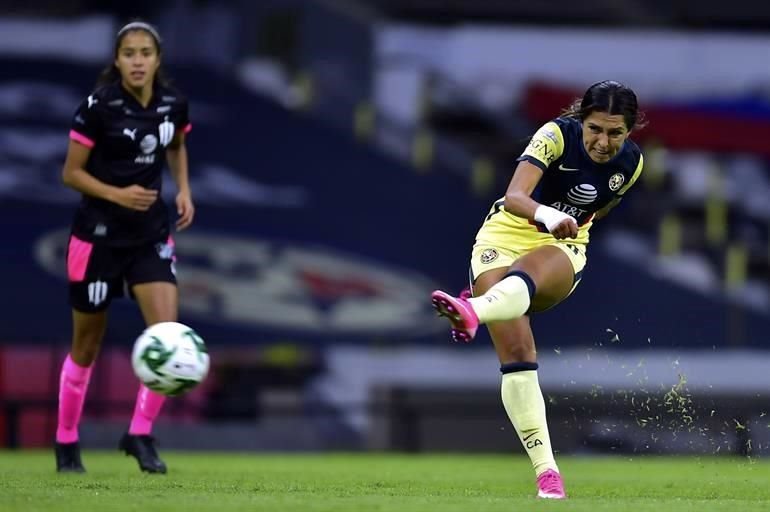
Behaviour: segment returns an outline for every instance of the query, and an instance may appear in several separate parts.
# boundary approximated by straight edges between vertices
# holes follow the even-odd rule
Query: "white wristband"
[[[534,220],[545,225],[549,232],[552,232],[555,227],[564,220],[570,220],[576,224],[576,221],[573,217],[554,208],[544,205],[537,206],[534,216]]]

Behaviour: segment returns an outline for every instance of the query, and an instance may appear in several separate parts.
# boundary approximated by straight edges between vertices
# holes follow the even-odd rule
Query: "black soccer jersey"
[[[84,195],[75,215],[72,234],[84,240],[104,243],[115,246],[129,246],[165,240],[169,234],[170,225],[167,207],[160,197],[163,169],[165,165],[165,150],[178,131],[190,131],[187,100],[177,91],[156,83],[150,103],[144,107],[118,82],[99,88],[85,99],[75,113],[70,133],[70,138],[90,148],[91,152],[85,170],[104,183],[121,188],[136,184],[159,192],[159,199],[146,211],[136,211],[102,199]]]
[[[592,220],[594,213],[605,206],[616,197],[620,197],[632,186],[642,172],[643,160],[639,147],[628,138],[615,156],[605,163],[595,163],[587,153],[583,144],[581,121],[571,118],[559,118],[545,124],[536,134],[519,160],[526,160],[545,171],[531,197],[538,202],[555,208],[574,217],[580,227]],[[538,223],[538,229],[547,231],[544,226]]]

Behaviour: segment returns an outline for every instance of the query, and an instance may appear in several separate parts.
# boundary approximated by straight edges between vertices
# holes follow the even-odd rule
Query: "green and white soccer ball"
[[[148,327],[135,341],[131,359],[134,372],[141,382],[153,391],[169,396],[179,396],[191,390],[203,381],[208,373],[210,361],[204,341],[192,328],[178,322],[162,322]]]

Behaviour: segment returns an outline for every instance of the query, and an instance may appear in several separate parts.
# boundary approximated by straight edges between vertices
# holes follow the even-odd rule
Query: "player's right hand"
[[[557,239],[576,238],[578,230],[576,222],[574,218],[564,219],[551,229],[551,234]]]
[[[575,218],[554,208],[540,204],[536,209],[534,217],[535,220],[544,224],[550,233],[557,239],[576,238],[578,229]]]
[[[115,201],[123,207],[139,211],[147,211],[157,199],[159,193],[155,190],[147,189],[138,185],[132,185],[119,190]]]

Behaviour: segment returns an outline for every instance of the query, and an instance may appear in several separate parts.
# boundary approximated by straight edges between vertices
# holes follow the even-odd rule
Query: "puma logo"
[[[125,127],[122,133],[127,136],[133,141],[135,141],[136,132],[137,130],[136,128],[132,130],[126,128]]]

